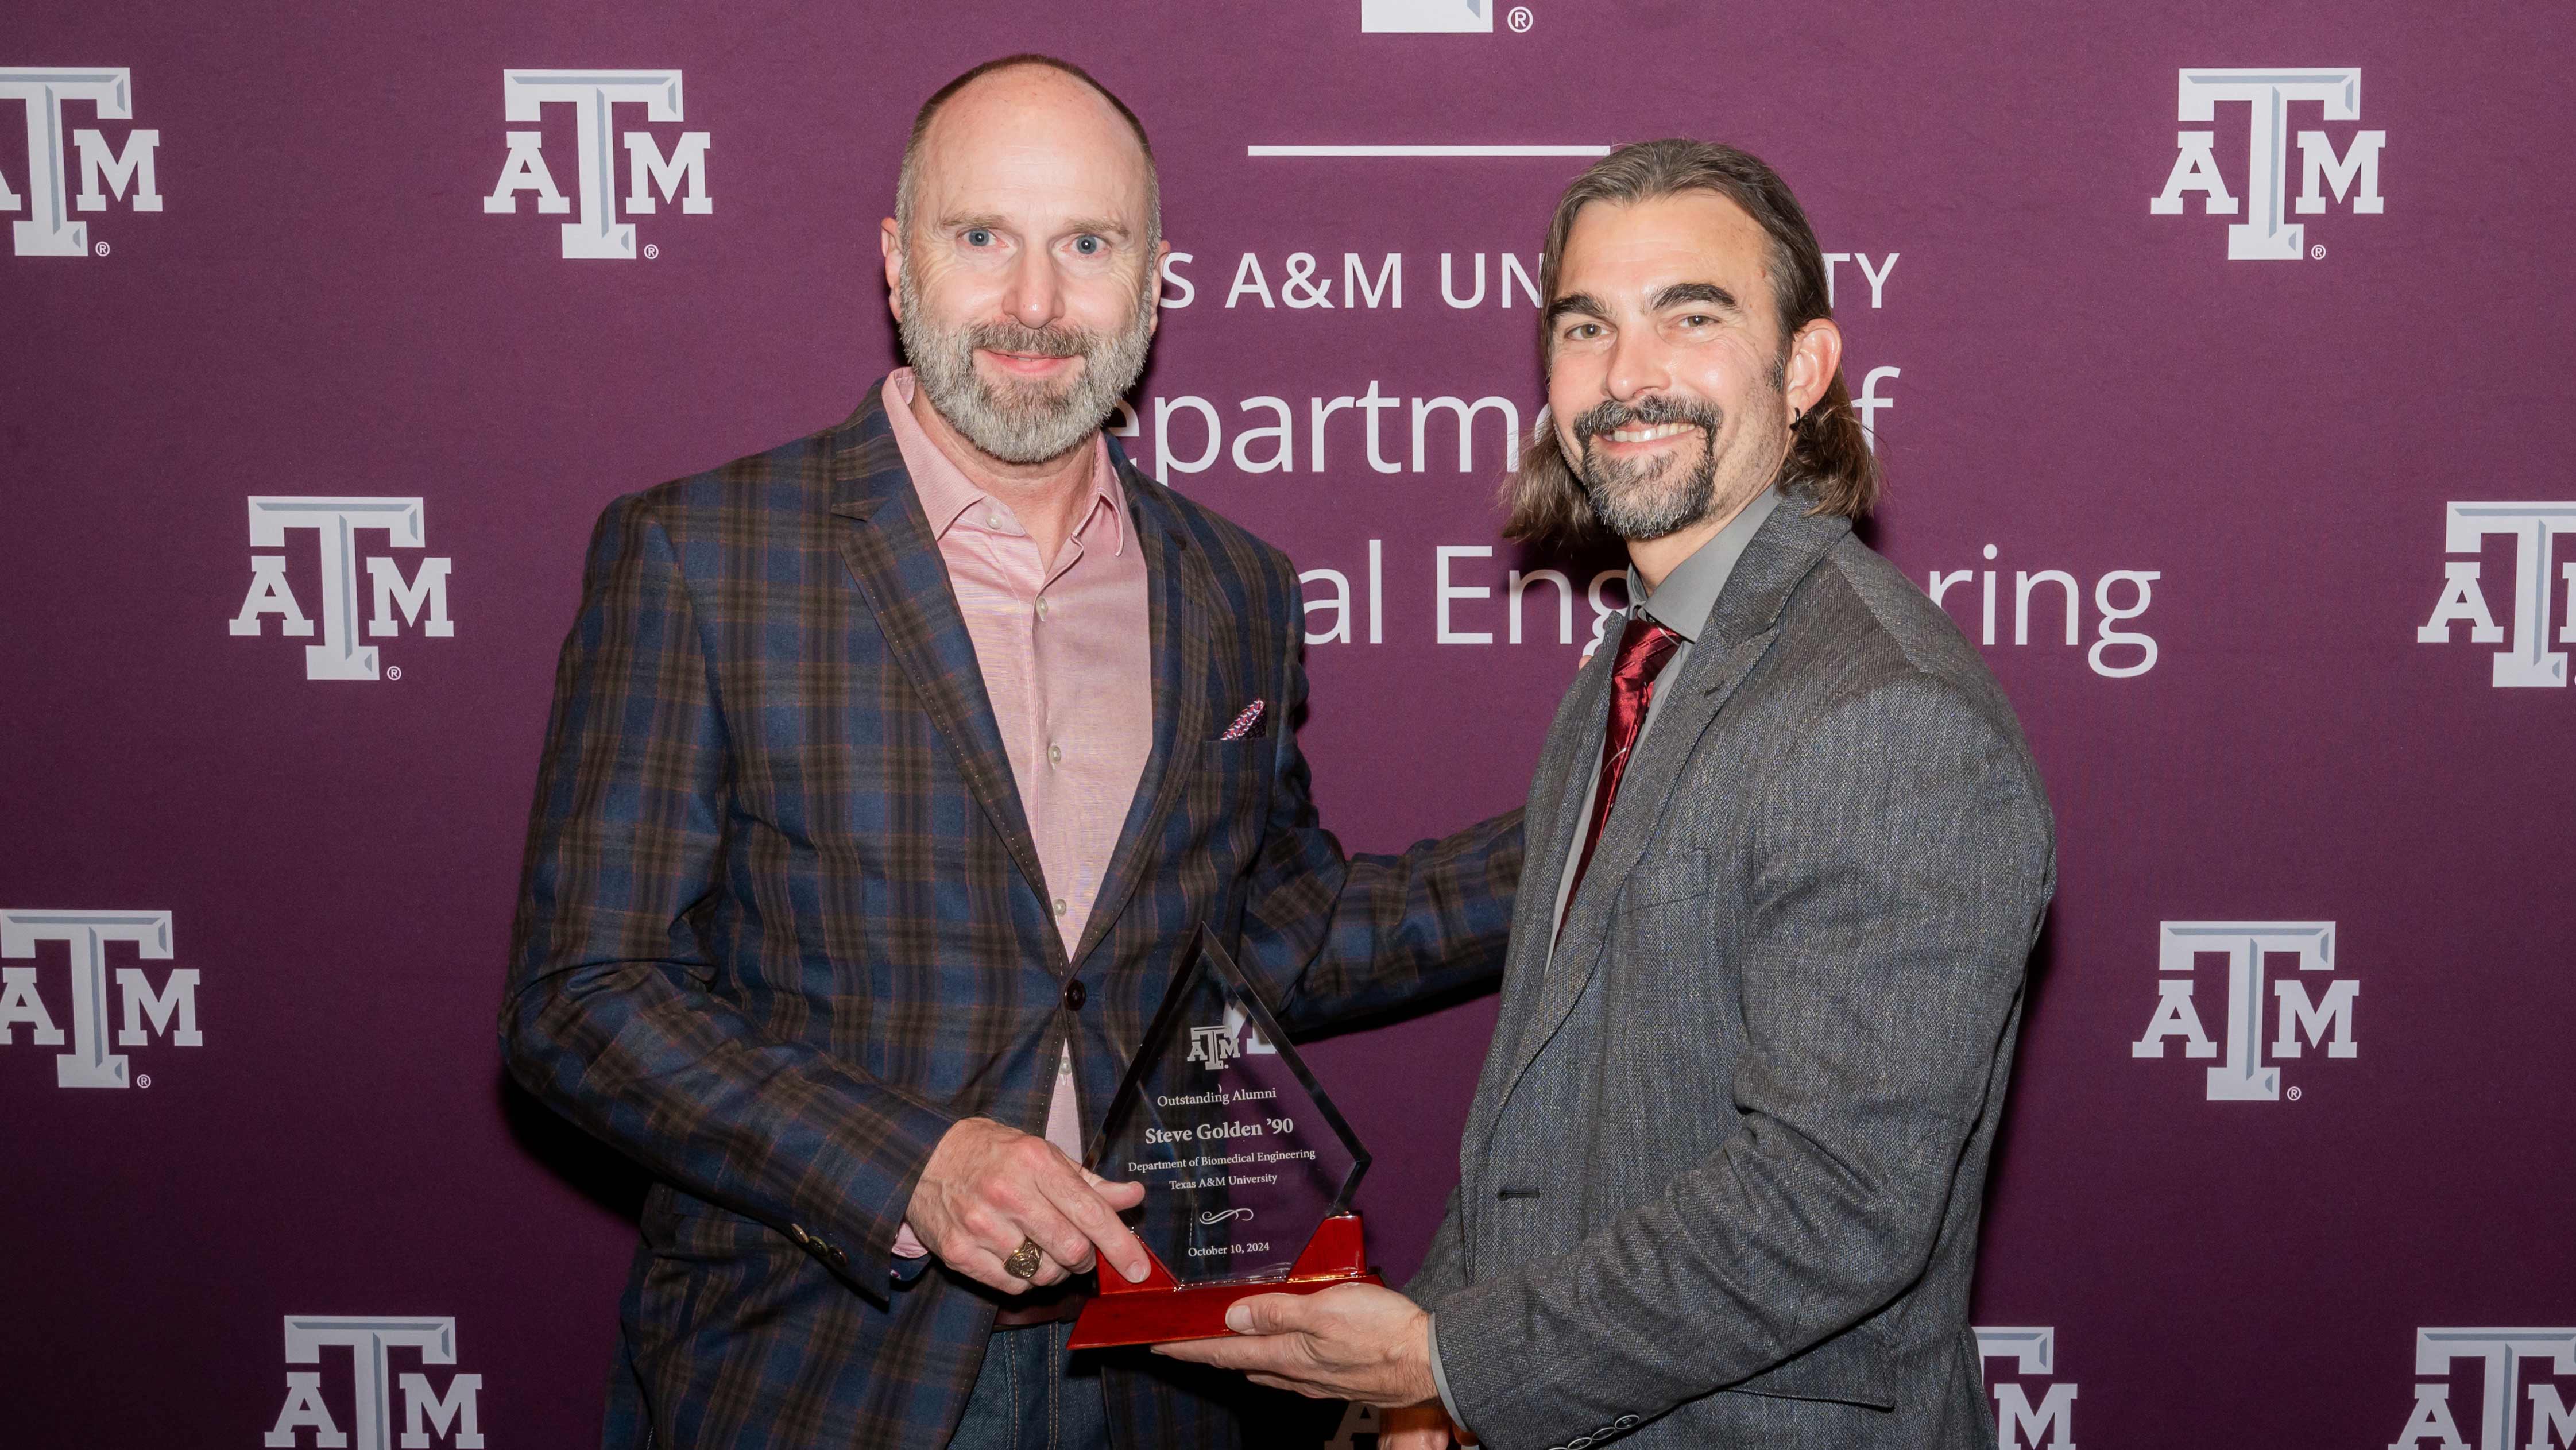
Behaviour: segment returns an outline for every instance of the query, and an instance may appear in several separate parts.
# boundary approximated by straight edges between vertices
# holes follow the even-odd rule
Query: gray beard
[[[1622,540],[1641,541],[1664,537],[1692,525],[1708,515],[1714,501],[1714,458],[1704,450],[1701,460],[1685,469],[1669,468],[1650,472],[1636,464],[1616,463],[1593,457],[1587,448],[1581,473],[1594,516],[1607,529]],[[1681,472],[1681,478],[1660,489],[1653,486],[1657,472]]]
[[[1715,501],[1716,437],[1723,420],[1713,407],[1695,401],[1684,405],[1657,398],[1636,409],[1606,401],[1578,416],[1573,425],[1579,449],[1575,471],[1584,485],[1590,508],[1601,525],[1622,540],[1641,541],[1661,538],[1706,518]],[[1635,423],[1656,424],[1685,421],[1701,428],[1704,452],[1694,464],[1682,465],[1668,461],[1619,461],[1598,457],[1590,447],[1593,436]]]
[[[920,387],[941,416],[980,451],[1009,464],[1033,464],[1057,458],[1088,440],[1109,418],[1118,400],[1141,376],[1151,338],[1153,311],[1150,296],[1141,294],[1128,325],[1109,337],[1076,328],[1029,328],[1013,322],[989,322],[949,330],[932,323],[919,295],[913,269],[906,267],[899,281],[901,343]],[[973,354],[978,348],[1084,359],[1073,381],[1055,388],[1039,383],[990,383],[977,373]]]

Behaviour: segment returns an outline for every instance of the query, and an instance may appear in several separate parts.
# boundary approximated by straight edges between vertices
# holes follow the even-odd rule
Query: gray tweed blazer
[[[2028,955],[2054,888],[2053,817],[2015,717],[1979,658],[1941,611],[1835,518],[1810,517],[1792,494],[1748,545],[1629,770],[1619,806],[1550,956],[1552,892],[1519,893],[1499,1020],[1460,1152],[1461,1180],[1427,1263],[1406,1291],[1435,1314],[1445,1375],[1465,1422],[1494,1450],[1570,1446],[1956,1447],[1994,1444],[1968,1312],[1986,1164],[2006,1095]],[[1584,822],[1587,770],[1601,749],[1614,631],[1560,706],[1528,800],[1529,882],[1555,882]]]

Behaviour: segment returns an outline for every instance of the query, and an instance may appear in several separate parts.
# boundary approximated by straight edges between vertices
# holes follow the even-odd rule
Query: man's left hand
[[[1420,1404],[1438,1398],[1429,1360],[1428,1315],[1400,1293],[1369,1285],[1349,1283],[1308,1295],[1267,1294],[1248,1297],[1229,1307],[1226,1321],[1234,1336],[1156,1345],[1154,1353],[1245,1372],[1254,1383],[1324,1399],[1342,1399],[1387,1407]]]

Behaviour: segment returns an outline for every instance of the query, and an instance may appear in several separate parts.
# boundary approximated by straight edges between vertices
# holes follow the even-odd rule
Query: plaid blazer
[[[1209,922],[1265,984],[1292,1031],[1498,976],[1522,852],[1518,811],[1395,857],[1348,856],[1318,823],[1292,725],[1305,697],[1299,581],[1285,556],[1210,511],[1142,477],[1111,444],[1149,570],[1153,674],[1152,749],[1084,937],[1068,958],[965,625],[874,386],[841,426],[609,505],[590,544],[582,606],[562,653],[532,816],[499,1035],[510,1071],[530,1092],[651,1171],[610,1385],[606,1446],[911,1447],[945,1442],[976,1378],[998,1299],[944,1268],[897,1285],[889,1253],[920,1171],[945,1130],[971,1114],[1042,1132],[1060,1050],[1070,1041],[1086,1132],[1095,1127],[1193,926]],[[1103,1365],[1104,1392],[1121,1447],[1225,1445],[1276,1426],[1283,1405],[1241,1381],[1123,1351]],[[1245,739],[1217,738],[1254,699],[1268,706]]]

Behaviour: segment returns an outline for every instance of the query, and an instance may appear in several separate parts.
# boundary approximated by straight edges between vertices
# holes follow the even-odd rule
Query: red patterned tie
[[[1612,809],[1634,745],[1652,701],[1657,677],[1682,641],[1681,635],[1647,616],[1636,615],[1622,637],[1611,677],[1609,714],[1599,777],[1589,825],[1566,897],[1568,914]]]

